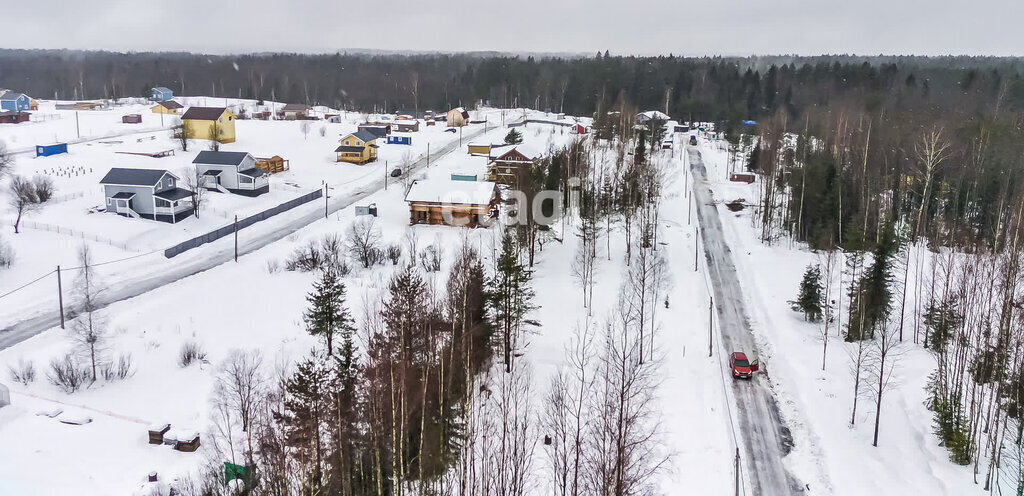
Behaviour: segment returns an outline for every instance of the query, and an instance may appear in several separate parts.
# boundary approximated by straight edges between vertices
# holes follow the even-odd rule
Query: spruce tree
[[[353,320],[345,304],[346,289],[333,270],[325,269],[322,273],[319,281],[314,282],[314,289],[307,297],[310,306],[304,315],[307,331],[312,335],[321,337],[326,340],[328,354],[333,356],[333,340],[336,333],[347,333],[350,337],[353,330]]]
[[[505,144],[514,145],[520,144],[524,141],[522,135],[517,129],[511,129],[507,134],[504,139]]]
[[[872,263],[855,287],[846,337],[847,342],[873,338],[875,329],[884,322],[891,310],[892,291],[891,286],[893,278],[892,273],[894,258],[899,248],[899,242],[891,223],[886,223],[881,229],[879,238],[872,250]]]
[[[284,426],[287,445],[298,452],[294,458],[304,461],[299,468],[303,473],[300,478],[302,482],[301,494],[317,494],[324,489],[325,480],[322,468],[326,453],[325,443],[323,437],[323,428],[329,419],[330,407],[328,392],[326,388],[330,383],[330,373],[323,365],[323,358],[314,353],[312,357],[306,359],[297,364],[296,371],[286,380],[285,391],[284,411],[274,414],[276,420]]]
[[[812,264],[807,267],[800,285],[798,296],[796,300],[790,302],[793,310],[802,312],[806,320],[812,322],[819,322],[822,317],[822,305],[823,299],[820,269],[818,265]]]
[[[513,355],[520,346],[520,337],[525,328],[539,326],[538,322],[527,317],[536,307],[532,302],[535,295],[530,285],[533,272],[522,263],[520,254],[521,248],[514,231],[514,226],[504,230],[502,251],[498,259],[496,272],[489,285],[488,303],[493,323],[502,333],[504,362],[507,374],[511,372]]]

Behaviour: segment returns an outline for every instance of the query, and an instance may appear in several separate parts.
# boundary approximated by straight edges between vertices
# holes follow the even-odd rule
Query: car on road
[[[400,177],[402,173],[402,172],[400,168],[396,168],[392,170],[390,174],[391,177]]]
[[[693,146],[696,146],[697,144],[697,140],[696,135],[691,135],[689,139],[689,144]]]
[[[734,378],[744,378],[751,379],[756,371],[758,371],[759,367],[755,359],[752,363],[743,352],[734,352],[730,354],[730,369]]]

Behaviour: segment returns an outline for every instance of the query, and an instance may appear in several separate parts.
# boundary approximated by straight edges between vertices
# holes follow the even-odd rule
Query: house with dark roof
[[[158,103],[151,108],[153,113],[164,114],[177,114],[182,113],[183,105],[173,100],[166,100]]]
[[[238,194],[246,196],[256,196],[269,192],[269,171],[261,168],[257,168],[255,158],[246,152],[210,151],[201,151],[192,162],[201,178],[200,184],[207,189]]]
[[[392,123],[365,123],[357,126],[357,130],[361,132],[367,132],[372,134],[379,138],[383,138],[392,132]]]
[[[159,102],[164,101],[171,100],[173,97],[173,91],[168,88],[164,87],[155,87],[151,89],[151,95],[150,100]]]
[[[182,120],[187,136],[192,139],[204,139],[215,140],[221,143],[231,143],[235,141],[235,121],[237,117],[232,111],[224,107],[191,107],[182,115]]]
[[[19,111],[26,111],[31,110],[31,98],[22,93],[8,91],[2,95],[0,95],[0,110]]]
[[[376,135],[367,131],[360,130],[354,133],[348,134],[341,139],[341,145],[335,150],[338,162],[346,162],[360,164],[364,164],[370,162],[375,161],[377,157],[377,152]]]
[[[515,187],[518,183],[521,171],[525,172],[538,163],[542,159],[542,154],[531,149],[527,146],[523,145],[517,145],[497,156],[489,163],[487,180]]]
[[[280,115],[286,120],[299,120],[306,119],[312,110],[311,106],[303,104],[287,104],[280,110]]]
[[[192,210],[192,191],[178,187],[179,178],[167,170],[155,169],[112,168],[100,181],[104,189],[106,212],[134,218],[142,218],[174,223],[188,217]]]

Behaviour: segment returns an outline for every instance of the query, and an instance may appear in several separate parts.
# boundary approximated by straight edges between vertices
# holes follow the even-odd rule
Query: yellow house
[[[475,143],[468,143],[468,153],[471,154],[490,155],[491,149],[491,144]]]
[[[153,113],[164,114],[176,114],[180,113],[183,106],[179,103],[175,101],[171,100],[160,102],[153,106],[151,109]]]
[[[228,109],[223,107],[190,107],[181,118],[188,137],[195,139],[215,139],[221,143],[232,143],[236,140],[235,123],[237,116]]]
[[[376,142],[377,136],[367,131],[359,131],[346,135],[341,140],[341,145],[335,150],[338,162],[346,162],[360,164],[371,162],[376,160],[377,156],[377,147]]]

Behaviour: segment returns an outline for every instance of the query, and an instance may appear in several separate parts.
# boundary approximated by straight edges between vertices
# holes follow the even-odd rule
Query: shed
[[[122,123],[126,123],[135,124],[142,122],[142,118],[140,114],[129,114],[122,117]]]
[[[419,132],[419,120],[406,120],[396,120],[392,125],[392,129],[397,132]]]
[[[172,114],[176,114],[180,113],[184,106],[173,100],[166,100],[158,103],[151,108],[152,113]]]
[[[477,143],[468,143],[468,154],[478,154],[485,155],[489,156],[491,151],[491,144]]]
[[[376,204],[369,204],[371,205],[359,206],[360,205],[355,206],[355,215],[359,216],[366,215],[371,215],[375,217],[377,216],[377,208]]]
[[[8,388],[4,384],[0,383],[0,408],[11,404],[10,393]]]
[[[168,88],[164,87],[155,87],[151,89],[151,94],[150,99],[154,101],[165,101],[173,99],[173,91]]]
[[[455,172],[450,175],[451,181],[477,181],[477,174],[472,174]]]
[[[428,119],[426,120],[425,121],[425,125],[428,126],[435,126],[435,120],[433,119]]]
[[[54,143],[56,144],[44,145],[36,145],[36,156],[49,156],[68,152],[67,145],[66,143]]]
[[[583,125],[579,123],[577,123],[572,126],[570,133],[575,134],[586,134],[587,132],[587,128]]]
[[[161,425],[151,426],[148,431],[148,439],[149,444],[159,445],[163,444],[164,436],[171,428],[171,424],[163,424]]]
[[[408,136],[387,135],[386,145],[388,144],[412,145],[412,138]]]

